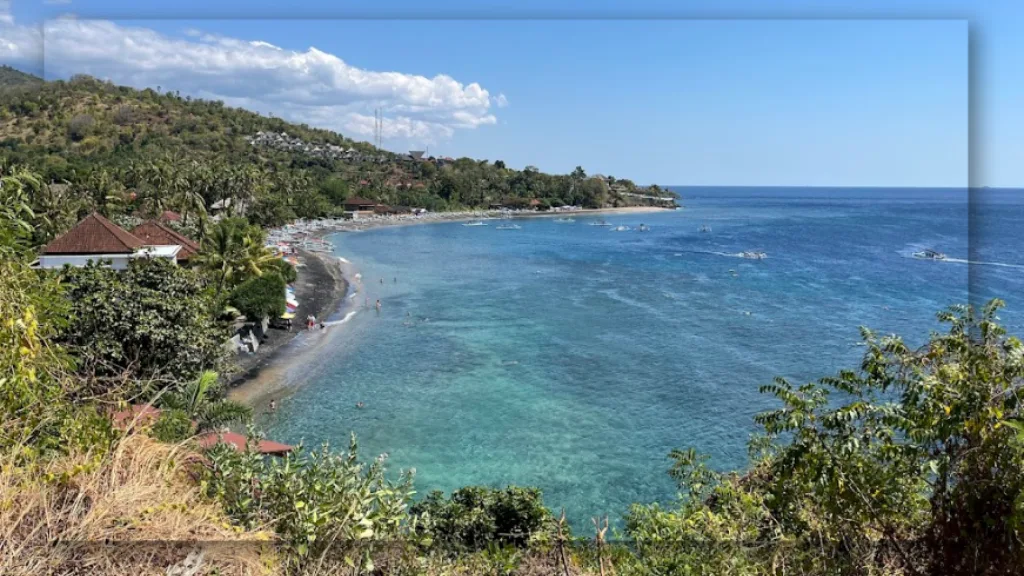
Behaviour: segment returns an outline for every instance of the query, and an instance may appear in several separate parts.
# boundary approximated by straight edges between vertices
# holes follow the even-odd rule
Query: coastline
[[[296,290],[300,305],[295,317],[302,320],[310,313],[323,320],[333,319],[324,335],[306,330],[297,324],[290,332],[273,329],[267,332],[272,337],[254,356],[238,358],[239,368],[229,380],[228,398],[259,410],[270,401],[285,394],[290,386],[288,371],[311,361],[355,313],[362,287],[358,270],[347,260],[333,253],[299,251],[306,265],[297,270]],[[380,228],[450,222],[463,222],[498,216],[500,211],[432,212],[425,216],[379,216],[364,220],[356,220],[333,223],[318,228],[310,234],[321,239],[333,233],[362,231]],[[625,207],[621,208],[583,209],[575,211],[513,214],[513,219],[528,218],[563,217],[576,215],[657,213],[671,210],[658,207]]]

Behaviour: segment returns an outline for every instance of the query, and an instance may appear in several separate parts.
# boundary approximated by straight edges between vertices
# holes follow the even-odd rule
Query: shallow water
[[[575,525],[597,515],[621,516],[630,503],[672,499],[675,490],[666,473],[670,449],[691,446],[710,454],[716,468],[743,467],[754,413],[776,406],[756,389],[778,375],[803,382],[858,364],[858,325],[899,333],[918,344],[935,328],[934,313],[952,303],[1001,297],[1011,305],[1001,316],[1015,333],[1023,333],[1024,243],[1024,194],[978,191],[971,203],[963,190],[683,189],[685,211],[603,217],[613,225],[650,225],[650,232],[618,232],[586,224],[600,217],[577,217],[573,225],[542,218],[519,221],[521,231],[440,223],[334,235],[336,250],[363,273],[364,293],[356,302],[382,300],[382,311],[360,310],[314,362],[304,366],[298,387],[266,424],[270,436],[280,441],[344,444],[355,431],[365,458],[387,451],[393,468],[416,468],[419,492],[473,484],[541,486],[549,507],[564,507]],[[916,260],[911,254],[926,247],[941,250],[954,262]],[[743,250],[764,250],[768,258],[756,262],[735,256]]]

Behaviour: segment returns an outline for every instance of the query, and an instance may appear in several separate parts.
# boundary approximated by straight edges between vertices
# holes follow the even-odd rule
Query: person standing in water
[[[376,310],[378,313],[379,314],[381,310],[382,304],[381,306],[381,302],[378,298],[378,300],[376,300]]]
[[[272,413],[276,412],[277,407],[275,399],[271,399],[269,405],[268,412]]]

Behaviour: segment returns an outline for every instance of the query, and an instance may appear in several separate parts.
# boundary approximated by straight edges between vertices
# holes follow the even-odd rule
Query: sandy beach
[[[333,254],[302,251],[301,255],[306,266],[297,269],[296,296],[300,303],[293,331],[269,330],[269,339],[253,357],[238,357],[239,370],[231,381],[230,398],[260,410],[272,400],[288,394],[289,389],[301,383],[303,376],[298,369],[308,366],[324,348],[334,341],[349,319],[361,310],[363,286],[359,272],[348,260]],[[321,238],[337,232],[354,232],[384,227],[466,221],[500,216],[498,211],[466,211],[414,215],[380,216],[359,220],[332,222],[317,229],[314,235]],[[533,212],[513,213],[514,219],[613,214],[661,213],[667,209],[655,207],[629,207],[540,213]],[[328,321],[326,330],[305,330],[304,320],[309,313]]]

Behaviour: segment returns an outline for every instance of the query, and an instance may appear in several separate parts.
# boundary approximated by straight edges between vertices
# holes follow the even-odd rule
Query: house
[[[44,269],[59,269],[66,265],[77,266],[84,266],[90,262],[109,261],[112,268],[116,270],[126,269],[131,259],[141,257],[166,258],[175,262],[182,248],[181,244],[148,243],[114,224],[98,213],[92,213],[66,233],[52,241],[44,247],[39,257],[38,266]]]
[[[131,230],[131,234],[143,241],[148,245],[177,245],[182,246],[176,257],[178,263],[187,263],[201,251],[198,243],[172,229],[158,221],[149,220]]]
[[[377,202],[359,197],[353,197],[346,200],[343,205],[345,211],[356,212],[364,211],[366,212],[370,212],[374,211],[377,205]]]

